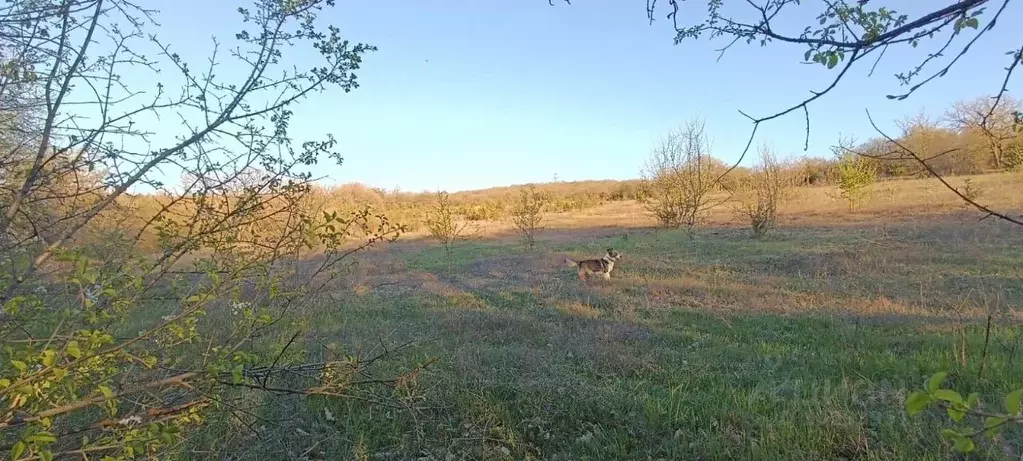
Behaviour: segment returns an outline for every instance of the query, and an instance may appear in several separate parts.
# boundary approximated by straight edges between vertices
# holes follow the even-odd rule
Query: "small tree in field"
[[[785,170],[770,150],[763,147],[760,151],[760,162],[753,167],[749,175],[741,178],[738,183],[737,201],[734,207],[737,214],[749,221],[754,238],[758,238],[763,236],[775,225],[778,207],[785,199],[793,182],[791,176]]]
[[[534,248],[536,236],[539,231],[543,230],[543,210],[547,204],[548,200],[547,194],[536,189],[535,186],[530,185],[528,188],[521,190],[519,200],[512,211],[514,224],[521,235],[524,243],[530,251]]]
[[[681,128],[670,133],[654,150],[648,162],[645,173],[648,184],[649,196],[646,201],[647,208],[663,226],[675,228],[686,226],[690,234],[712,207],[711,196],[714,190],[716,164],[709,155],[710,144],[704,130],[704,124],[701,120],[693,118]]]
[[[442,191],[437,193],[437,200],[432,210],[428,215],[426,219],[427,227],[432,236],[442,243],[444,246],[446,254],[450,254],[451,247],[456,240],[464,238],[468,236],[475,230],[469,222],[458,220],[454,207],[451,203],[448,193]]]
[[[847,155],[842,158],[837,169],[840,189],[842,197],[846,199],[850,211],[857,209],[869,197],[870,191],[869,187],[877,180],[877,170],[875,164],[861,157]]]

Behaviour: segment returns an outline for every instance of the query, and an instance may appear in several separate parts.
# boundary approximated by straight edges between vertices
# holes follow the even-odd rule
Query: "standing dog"
[[[592,259],[577,261],[567,258],[565,263],[570,267],[578,267],[578,273],[581,280],[587,280],[586,276],[590,274],[600,274],[604,280],[610,280],[610,274],[616,261],[621,258],[620,253],[612,248],[608,248],[605,255],[599,259]]]

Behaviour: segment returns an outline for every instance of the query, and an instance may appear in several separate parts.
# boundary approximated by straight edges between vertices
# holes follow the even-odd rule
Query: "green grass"
[[[753,459],[832,460],[950,459],[949,447],[938,435],[948,420],[937,414],[909,417],[902,408],[905,397],[935,371],[949,370],[953,387],[964,393],[978,391],[985,402],[999,402],[1000,393],[1023,386],[1023,351],[1011,356],[1021,331],[1016,319],[997,316],[983,376],[979,376],[984,330],[974,317],[967,321],[968,359],[964,367],[954,356],[957,339],[948,316],[957,298],[999,309],[1023,304],[1023,261],[1018,234],[997,226],[946,222],[877,231],[869,228],[786,230],[759,242],[736,230],[703,231],[694,241],[676,232],[640,232],[562,244],[545,243],[539,252],[529,254],[512,244],[479,242],[457,245],[449,257],[439,246],[389,252],[404,263],[405,273],[391,274],[402,282],[334,305],[310,307],[302,316],[311,327],[306,353],[314,357],[325,343],[339,343],[349,350],[385,343],[418,342],[378,363],[377,376],[393,375],[437,357],[410,387],[385,391],[383,404],[356,399],[282,400],[260,410],[260,419],[289,422],[256,438],[239,435],[230,442],[256,449],[242,451],[247,459],[281,459],[305,452],[331,459],[557,459]],[[611,245],[624,254],[611,282],[582,284],[561,262],[566,255],[597,255]],[[1019,459],[1022,432],[1015,428],[996,444],[983,447],[975,459]],[[417,275],[429,275],[431,283],[415,283]]]

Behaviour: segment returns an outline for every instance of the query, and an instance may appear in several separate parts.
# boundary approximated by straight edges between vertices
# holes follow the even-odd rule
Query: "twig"
[[[980,204],[966,196],[948,182],[939,174],[923,159],[916,153],[898,141],[888,135],[876,125],[871,116],[869,110],[866,111],[869,122],[872,126],[880,135],[900,149],[921,165],[930,175],[937,179],[948,189],[954,193],[967,203],[990,216],[998,218],[1017,225],[1023,226],[1023,220],[1016,219],[1005,214],[992,210],[985,206]]]

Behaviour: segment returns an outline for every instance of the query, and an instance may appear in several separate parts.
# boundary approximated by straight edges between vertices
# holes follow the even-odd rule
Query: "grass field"
[[[367,253],[350,280],[304,312],[306,353],[315,358],[330,344],[370,353],[387,344],[414,343],[376,363],[379,377],[437,359],[413,380],[396,386],[386,404],[355,399],[296,401],[263,409],[260,419],[288,422],[257,436],[241,429],[227,442],[258,447],[246,456],[256,459],[562,459],[753,459],[832,460],[953,459],[939,432],[950,424],[943,415],[906,416],[903,399],[935,371],[949,370],[953,387],[964,393],[978,391],[987,403],[1023,384],[1023,333],[1019,312],[1023,302],[1023,232],[1012,225],[978,219],[932,182],[901,181],[879,186],[879,195],[862,210],[850,214],[828,189],[805,190],[786,208],[779,230],[755,241],[726,210],[716,212],[696,236],[649,227],[638,204],[615,204],[573,215],[554,216],[536,251],[526,251],[506,233],[507,224],[493,223],[483,238],[455,245],[450,255],[441,247],[416,238]],[[597,257],[609,246],[624,254],[610,281],[582,283],[564,263],[564,257]],[[1014,175],[985,178],[990,204],[1020,210],[1022,185]],[[972,456],[976,459],[1022,459],[1023,432],[1016,428]],[[985,359],[985,322],[990,312],[992,325]]]

